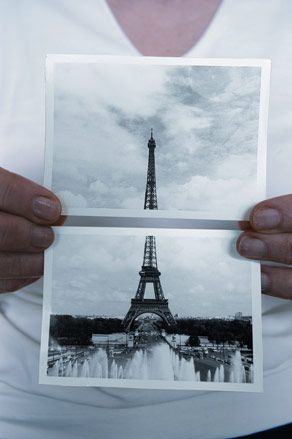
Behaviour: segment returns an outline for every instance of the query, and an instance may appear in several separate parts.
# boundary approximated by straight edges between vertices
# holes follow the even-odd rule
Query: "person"
[[[292,299],[292,272],[289,266],[292,262],[292,195],[280,196],[291,189],[290,165],[291,161],[290,134],[292,91],[290,83],[291,60],[290,56],[292,5],[288,0],[280,2],[213,0],[158,1],[152,0],[90,0],[83,2],[76,0],[9,2],[1,1],[1,26],[0,55],[2,62],[0,83],[1,119],[0,132],[1,146],[0,193],[0,288],[1,294],[0,319],[1,334],[0,353],[0,436],[10,438],[97,438],[136,437],[203,438],[234,437],[291,422],[292,358],[292,303],[282,299]],[[44,136],[44,65],[46,53],[77,53],[211,57],[271,57],[273,66],[269,138],[268,173],[268,198],[251,209],[250,228],[242,233],[237,243],[238,252],[244,257],[281,263],[286,265],[262,264],[263,316],[265,382],[263,394],[180,391],[162,391],[90,388],[72,388],[39,385],[37,368],[41,321],[43,252],[54,240],[51,226],[60,218],[61,204],[53,193],[40,185],[42,173]]]

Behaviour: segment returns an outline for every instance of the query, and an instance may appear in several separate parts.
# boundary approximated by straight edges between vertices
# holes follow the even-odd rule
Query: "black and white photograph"
[[[40,383],[79,386],[99,386],[162,389],[196,389],[248,391],[262,391],[262,355],[260,289],[260,265],[237,256],[233,246],[239,232],[232,231],[79,227],[55,227],[56,241],[46,253],[45,263],[43,320],[40,371]]]
[[[265,197],[265,174],[268,97],[270,62],[266,60],[247,60],[94,56],[70,55],[48,55],[47,60],[46,148],[45,185],[56,193],[62,202],[64,214],[69,215],[186,218],[230,220],[247,219],[250,207]],[[150,185],[155,177],[159,193],[159,204],[147,211],[143,205],[146,175]]]

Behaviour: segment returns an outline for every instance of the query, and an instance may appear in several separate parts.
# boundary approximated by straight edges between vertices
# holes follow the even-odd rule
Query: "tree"
[[[198,336],[196,335],[191,335],[186,342],[186,346],[196,347],[200,346],[200,341]]]

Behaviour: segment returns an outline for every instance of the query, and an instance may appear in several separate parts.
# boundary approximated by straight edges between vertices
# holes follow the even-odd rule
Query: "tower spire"
[[[158,209],[157,197],[156,184],[155,161],[155,153],[156,143],[153,137],[153,130],[151,127],[151,136],[148,142],[148,159],[147,180],[146,185],[144,205],[144,209],[149,209],[154,210]]]

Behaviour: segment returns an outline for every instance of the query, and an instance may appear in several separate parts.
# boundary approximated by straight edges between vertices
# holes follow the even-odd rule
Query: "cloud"
[[[172,209],[189,210],[199,210],[207,212],[225,212],[232,209],[235,215],[241,217],[245,215],[246,206],[250,206],[256,202],[256,195],[252,191],[256,183],[253,179],[248,180],[244,186],[239,178],[232,178],[228,179],[218,178],[211,179],[205,176],[198,175],[191,178],[191,180],[179,186],[173,183],[168,184],[160,190],[158,201],[160,210],[168,208]]]

